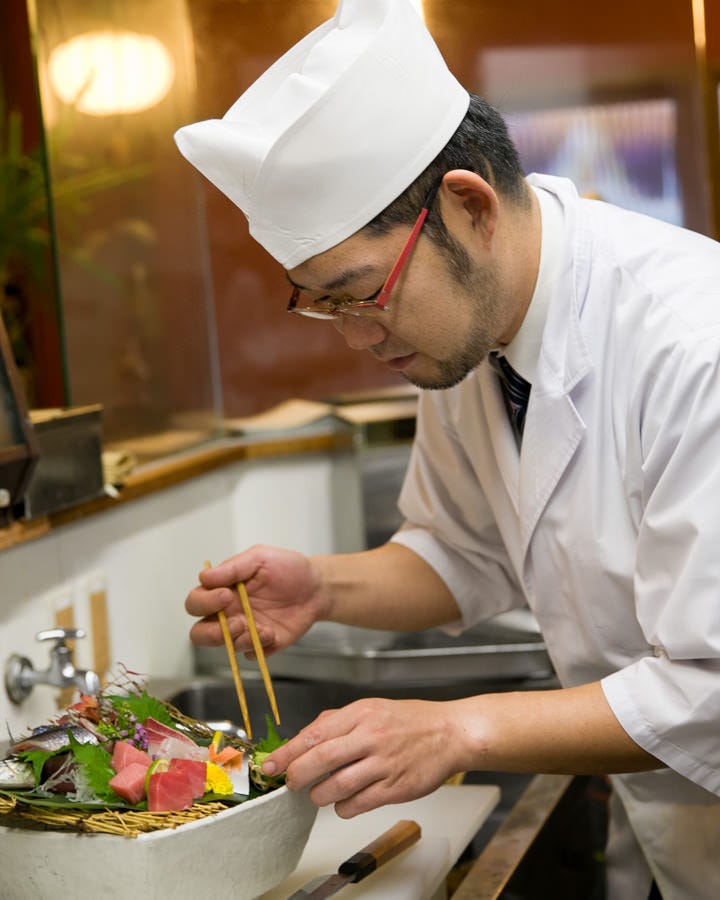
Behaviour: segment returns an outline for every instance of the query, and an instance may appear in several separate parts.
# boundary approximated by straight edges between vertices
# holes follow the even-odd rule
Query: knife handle
[[[338,870],[339,875],[349,876],[352,883],[361,881],[381,866],[398,855],[404,850],[419,840],[421,836],[421,829],[418,823],[412,820],[401,820],[381,835],[341,864]]]

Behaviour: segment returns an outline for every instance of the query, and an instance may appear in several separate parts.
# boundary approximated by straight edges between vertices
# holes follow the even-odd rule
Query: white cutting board
[[[444,785],[432,794],[416,801],[380,808],[348,820],[339,818],[331,806],[320,809],[308,842],[295,872],[280,885],[263,895],[259,900],[286,900],[294,892],[318,876],[335,872],[341,863],[402,819],[413,819],[421,826],[422,836],[419,842],[361,882],[349,885],[337,895],[345,900],[356,898],[372,898],[386,900],[427,900],[444,895],[442,888],[446,876],[499,801],[500,795],[499,787],[484,785]]]

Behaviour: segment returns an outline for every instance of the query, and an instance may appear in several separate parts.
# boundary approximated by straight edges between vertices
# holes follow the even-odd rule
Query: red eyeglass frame
[[[358,301],[341,306],[327,312],[316,312],[309,308],[296,306],[302,293],[299,287],[294,288],[287,308],[288,312],[317,318],[332,319],[344,314],[354,315],[353,309],[358,310],[372,308],[385,310],[393,289],[408,260],[417,241],[428,214],[442,182],[442,177],[435,182],[426,196],[421,209],[410,233],[403,247],[381,289],[377,296],[372,301]]]

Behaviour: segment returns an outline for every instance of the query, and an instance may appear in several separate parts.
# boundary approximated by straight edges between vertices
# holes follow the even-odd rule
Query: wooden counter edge
[[[453,900],[497,900],[533,842],[572,783],[574,776],[541,774],[534,777],[473,865],[453,895]]]
[[[37,539],[66,524],[98,514],[217,469],[237,462],[351,449],[355,446],[355,431],[351,429],[299,436],[288,436],[259,440],[223,442],[148,464],[130,475],[120,490],[117,498],[102,496],[76,505],[52,514],[25,521],[18,521],[0,529],[0,551]]]

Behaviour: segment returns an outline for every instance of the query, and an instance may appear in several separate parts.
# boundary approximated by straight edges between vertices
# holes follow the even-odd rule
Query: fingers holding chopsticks
[[[229,632],[236,650],[245,654],[248,659],[256,659],[256,649],[246,615],[236,589],[236,584],[212,586],[213,577],[221,567],[204,569],[200,574],[200,584],[191,590],[186,599],[185,606],[188,613],[199,618],[190,631],[191,640],[198,646],[218,646],[226,640],[226,633]],[[263,623],[259,621],[256,625],[257,638],[266,652],[272,652],[274,644],[274,633]],[[225,628],[221,627],[221,616],[225,617]],[[209,572],[211,577],[207,578]]]
[[[224,643],[224,635],[219,619],[220,612],[224,613],[227,629],[237,652],[242,654],[248,659],[256,659],[256,653],[249,627],[238,596],[232,589],[220,589],[210,590],[200,586],[192,589],[185,601],[185,607],[188,613],[199,618],[191,627],[190,636],[193,643],[198,646],[218,646]],[[272,653],[276,649],[273,632],[262,625],[256,624],[257,634],[266,654]]]
[[[261,648],[266,656],[290,646],[319,618],[318,583],[310,560],[301,553],[258,545],[200,573],[199,583],[188,595],[185,604],[187,612],[199,618],[189,633],[193,642],[201,646],[217,646],[223,642],[217,614],[220,609],[224,610],[236,649],[250,659],[259,659],[251,630],[237,588],[238,583],[245,585]]]

